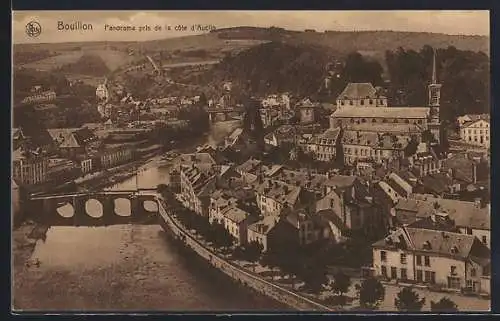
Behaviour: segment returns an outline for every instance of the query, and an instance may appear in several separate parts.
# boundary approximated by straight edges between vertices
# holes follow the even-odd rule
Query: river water
[[[273,311],[286,309],[282,305],[236,284],[220,272],[212,268],[177,244],[157,225],[148,226],[118,225],[107,227],[52,227],[48,230],[45,241],[39,240],[30,260],[40,263],[27,268],[22,277],[14,280],[14,308],[21,310],[69,310],[92,311],[112,310],[175,311]],[[168,182],[168,167],[159,165],[158,159],[145,165],[137,176],[110,188],[115,190],[135,188],[137,184],[144,188],[155,188],[158,184]],[[216,123],[207,139],[208,144],[216,142],[229,133],[238,123]]]

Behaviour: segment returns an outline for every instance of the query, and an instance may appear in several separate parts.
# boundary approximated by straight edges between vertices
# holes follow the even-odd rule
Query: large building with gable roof
[[[385,132],[387,126],[394,125],[398,127],[397,132],[402,133],[415,134],[415,130],[419,134],[425,131],[429,131],[434,137],[436,143],[439,143],[441,138],[440,108],[440,97],[441,85],[437,83],[435,56],[433,62],[433,70],[431,82],[428,87],[428,106],[424,107],[387,107],[387,97],[382,95],[380,90],[367,83],[350,83],[337,98],[337,110],[330,117],[330,127],[333,128],[339,127],[350,130],[357,125],[372,126],[366,131],[374,131],[380,125],[380,132]]]

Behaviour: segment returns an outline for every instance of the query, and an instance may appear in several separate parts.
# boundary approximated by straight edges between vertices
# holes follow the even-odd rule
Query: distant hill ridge
[[[236,27],[234,28],[225,28],[212,31],[215,34],[224,39],[249,39],[268,40],[275,41],[280,39],[284,41],[306,43],[327,46],[340,52],[347,53],[355,51],[382,51],[395,49],[399,47],[418,50],[425,45],[429,45],[437,48],[443,48],[454,45],[457,49],[475,51],[482,51],[489,55],[489,37],[476,35],[450,35],[439,33],[398,31],[339,31],[329,30],[321,32],[311,30],[307,31],[294,31],[273,27],[268,28],[246,27]]]
[[[212,47],[216,46],[219,41],[222,46],[225,40],[250,40],[297,42],[307,44],[323,45],[344,53],[361,50],[378,51],[392,50],[401,47],[418,50],[426,44],[438,48],[453,46],[460,50],[482,51],[489,55],[489,36],[467,35],[450,35],[439,33],[396,31],[338,31],[330,30],[322,32],[306,31],[294,31],[276,27],[265,28],[257,27],[242,26],[218,29],[206,34],[145,41],[116,42],[110,41],[61,43],[29,44],[14,44],[14,51],[18,50],[22,51],[31,49],[36,50],[46,49],[57,50],[69,50],[73,47],[78,46],[82,48],[89,47],[93,48],[110,45],[120,48],[137,46],[147,50],[168,49],[172,46],[179,50],[188,49],[199,42],[199,49],[204,49],[205,46]]]

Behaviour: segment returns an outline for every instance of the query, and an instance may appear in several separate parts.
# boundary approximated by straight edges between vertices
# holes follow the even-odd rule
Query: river
[[[13,305],[16,310],[28,310],[131,311],[275,311],[287,309],[282,305],[240,286],[184,249],[169,238],[168,233],[155,225],[148,226],[118,225],[107,227],[50,227],[44,241],[39,239],[31,256],[31,262],[40,262],[15,273],[14,286]],[[137,183],[142,188],[154,188],[159,184],[168,181],[168,167],[159,165],[159,159],[155,159],[144,166],[137,176],[110,188],[115,190],[135,188]],[[215,124],[207,138],[207,143],[216,143],[237,126],[237,122]]]

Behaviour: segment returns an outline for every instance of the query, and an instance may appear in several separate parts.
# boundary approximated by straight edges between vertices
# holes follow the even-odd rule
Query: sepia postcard
[[[323,312],[489,312],[491,303],[490,150],[490,60],[489,11],[13,11],[12,176],[12,310],[16,312],[240,312],[251,313],[312,311]]]

